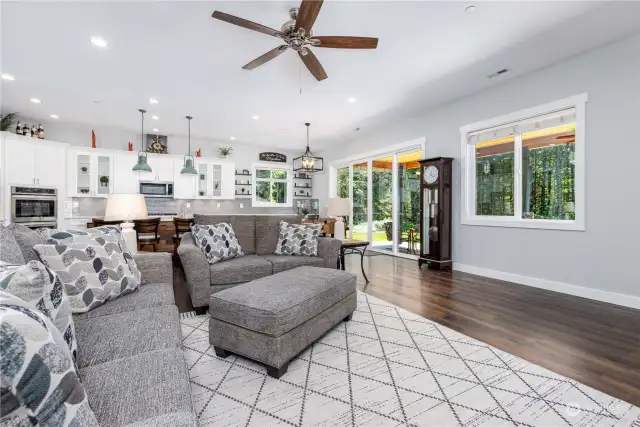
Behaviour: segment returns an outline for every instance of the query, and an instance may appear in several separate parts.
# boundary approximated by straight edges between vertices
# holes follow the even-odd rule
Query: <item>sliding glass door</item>
[[[387,153],[381,156],[358,160],[334,168],[333,194],[339,197],[349,197],[352,201],[352,214],[349,219],[349,231],[346,236],[359,240],[371,241],[370,250],[396,255],[414,257],[419,254],[420,228],[419,183],[419,160],[423,158],[423,151],[421,145],[415,148]]]

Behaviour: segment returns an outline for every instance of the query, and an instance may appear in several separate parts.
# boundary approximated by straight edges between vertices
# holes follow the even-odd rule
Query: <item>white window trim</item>
[[[283,163],[276,163],[278,164],[263,162],[252,164],[252,207],[293,207],[293,173],[292,168],[290,165]],[[264,202],[256,199],[257,195],[256,189],[258,180],[256,173],[256,169],[265,170],[265,169],[272,170],[287,170],[287,180],[264,179],[260,179],[260,181],[282,182],[287,182],[287,201],[284,203]]]
[[[465,225],[564,230],[585,231],[585,128],[585,111],[588,98],[586,93],[578,95],[486,120],[460,127],[461,141],[461,224]],[[475,161],[469,161],[475,158],[471,150],[475,151],[475,147],[469,144],[469,134],[480,130],[492,128],[569,108],[575,108],[576,114],[576,125],[574,149],[575,157],[575,220],[522,219],[515,216],[501,217],[479,216],[475,214]],[[516,143],[514,168],[516,177],[520,182],[520,175],[518,153],[521,149],[520,144]],[[514,194],[514,203],[518,203],[521,199],[521,186],[516,184]]]

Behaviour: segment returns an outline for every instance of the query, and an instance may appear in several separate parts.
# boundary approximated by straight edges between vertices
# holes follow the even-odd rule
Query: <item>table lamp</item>
[[[111,194],[108,196],[105,214],[105,221],[123,220],[123,224],[120,224],[122,236],[131,254],[137,254],[137,242],[136,233],[134,229],[132,220],[137,219],[142,219],[148,217],[146,202],[142,194]]]
[[[345,240],[345,225],[342,219],[342,217],[351,215],[351,199],[345,198],[334,197],[329,199],[328,208],[328,215],[332,217],[336,217],[336,221],[334,225],[334,238],[341,240]]]

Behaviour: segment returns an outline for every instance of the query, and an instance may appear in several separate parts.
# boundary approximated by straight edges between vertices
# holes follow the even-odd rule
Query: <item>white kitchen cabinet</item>
[[[64,187],[65,177],[65,155],[67,144],[44,140],[39,140],[13,134],[2,131],[3,147],[4,182],[8,185],[37,185],[53,187],[61,186],[60,191]]]
[[[132,170],[133,166],[137,163],[137,152],[119,151],[114,151],[113,159],[114,157],[114,183],[113,192],[120,194],[135,194],[139,193],[139,184],[140,176],[144,181],[146,175],[152,175],[152,173],[140,173]]]
[[[172,156],[164,154],[153,154],[149,153],[147,159],[147,161],[153,172],[147,173],[141,173],[140,180],[147,181],[172,182],[174,179],[174,162],[175,156]]]
[[[114,157],[112,152],[107,150],[73,148],[68,151],[67,186],[67,197],[91,197],[106,198],[109,194],[113,193],[114,169]]]
[[[184,165],[184,159],[174,158],[174,167],[173,165],[174,175],[173,179],[174,185],[174,199],[192,199],[196,198],[196,181],[197,175],[180,174],[180,173]]]
[[[207,159],[197,159],[195,168],[198,172],[196,179],[196,187],[197,191],[196,198],[201,199],[235,199],[235,165],[227,161]]]

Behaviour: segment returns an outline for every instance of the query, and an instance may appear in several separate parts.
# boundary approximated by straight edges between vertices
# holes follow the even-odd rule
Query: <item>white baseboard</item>
[[[524,285],[553,291],[595,300],[632,308],[636,309],[640,309],[640,297],[610,292],[542,279],[478,267],[454,262],[453,265],[454,270]]]

